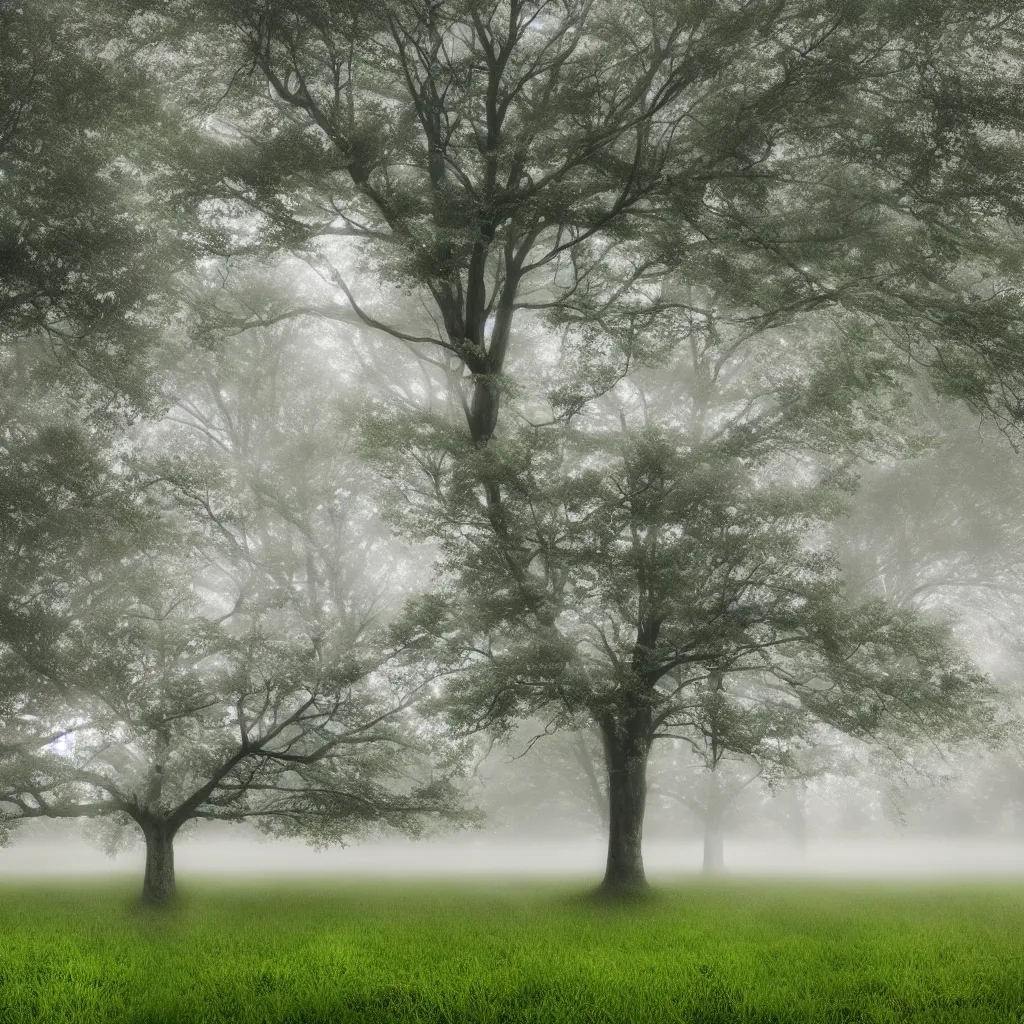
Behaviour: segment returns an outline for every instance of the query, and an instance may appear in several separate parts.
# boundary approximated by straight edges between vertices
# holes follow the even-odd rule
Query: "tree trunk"
[[[145,905],[162,908],[172,901],[176,893],[174,865],[173,842],[176,830],[162,822],[149,825],[144,828],[146,847],[146,861],[142,900]]]
[[[473,442],[478,445],[484,445],[489,442],[496,429],[500,407],[500,393],[499,386],[494,376],[479,376],[474,384],[468,417],[468,424]]]
[[[720,872],[724,866],[724,840],[723,825],[724,809],[720,782],[716,768],[712,768],[709,773],[707,798],[704,817],[703,872],[711,874]]]
[[[802,784],[797,784],[792,790],[793,815],[792,820],[792,834],[800,850],[805,852],[807,847],[807,827],[805,797],[806,793],[805,788]]]
[[[703,849],[703,872],[710,874],[720,873],[724,866],[724,837],[720,821],[710,819],[705,822]]]
[[[625,723],[605,723],[601,729],[608,774],[608,800],[609,822],[606,872],[600,889],[605,893],[622,894],[646,890],[647,886],[642,857],[642,833],[646,799],[646,773],[650,747],[650,739],[642,721],[635,720]]]

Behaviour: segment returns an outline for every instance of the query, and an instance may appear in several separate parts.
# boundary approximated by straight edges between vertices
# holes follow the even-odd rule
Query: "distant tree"
[[[762,767],[739,758],[722,755],[711,769],[701,760],[671,758],[671,775],[661,761],[652,759],[649,794],[671,804],[675,814],[681,806],[691,819],[699,823],[703,833],[701,866],[705,874],[719,873],[725,866],[725,838],[730,821],[749,809],[741,800],[762,777]]]
[[[516,730],[499,742],[488,743],[476,771],[482,808],[501,825],[510,824],[520,832],[524,825],[548,831],[606,832],[608,813],[607,788],[600,739],[593,730],[564,728],[554,729],[545,722],[526,720]]]
[[[460,769],[460,751],[412,711],[432,683],[405,646],[389,644],[373,626],[382,613],[388,560],[361,492],[359,470],[338,445],[347,413],[329,376],[294,339],[252,337],[207,361],[190,379],[156,437],[139,439],[156,454],[135,460],[132,482],[155,502],[148,541],[112,579],[103,564],[47,603],[60,638],[37,658],[33,638],[0,646],[4,674],[18,673],[32,683],[17,692],[49,695],[43,708],[34,699],[5,709],[0,795],[6,821],[37,817],[109,817],[120,827],[136,826],[146,841],[145,902],[163,904],[174,894],[173,840],[181,828],[193,820],[253,821],[268,831],[331,843],[381,826],[418,834],[433,820],[469,821],[453,782]],[[51,741],[57,736],[74,738],[57,750]]]
[[[836,525],[836,544],[843,557],[851,587],[861,594],[877,594],[900,606],[967,612],[969,604],[989,614],[1024,597],[1020,581],[1024,565],[1024,535],[1019,514],[1019,495],[1024,483],[1024,468],[1008,443],[992,430],[982,431],[962,411],[930,402],[921,415],[934,438],[931,446],[914,459],[879,464],[863,474],[863,485],[849,516]]]
[[[867,474],[850,516],[836,525],[836,543],[853,593],[880,596],[896,605],[950,615],[964,644],[990,673],[1000,692],[1005,727],[999,750],[974,750],[948,764],[937,758],[916,764],[917,772],[940,780],[943,797],[906,789],[908,814],[929,800],[957,800],[983,808],[999,794],[1012,814],[1017,802],[1024,760],[1020,746],[1021,693],[1018,667],[1021,654],[1021,624],[1024,613],[1024,534],[1019,513],[1024,471],[1019,455],[994,430],[981,430],[962,411],[929,403],[930,429],[935,436],[934,447],[915,459],[874,467]],[[891,795],[898,800],[898,786]]]
[[[695,686],[691,726],[673,736],[689,754],[680,765],[678,756],[671,759],[670,766],[661,761],[653,788],[658,794],[683,804],[703,826],[703,871],[714,874],[723,868],[726,824],[742,794],[755,782],[779,788],[810,777],[829,762],[821,738],[822,728],[814,716],[798,706],[786,691],[780,693],[774,679],[752,671],[727,682],[724,671],[713,671],[703,683]]]

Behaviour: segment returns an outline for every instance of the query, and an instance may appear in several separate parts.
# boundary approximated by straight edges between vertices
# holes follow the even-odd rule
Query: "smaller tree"
[[[298,834],[318,842],[335,841],[383,826],[417,834],[431,815],[460,820],[457,795],[443,768],[429,763],[430,739],[414,722],[410,709],[425,686],[394,663],[388,668],[341,658],[321,658],[295,644],[254,632],[232,639],[182,595],[161,590],[80,623],[80,638],[67,646],[65,667],[49,671],[46,679],[75,695],[49,716],[26,714],[6,723],[3,801],[6,820],[31,818],[109,817],[120,828],[134,822],[147,845],[143,901],[163,905],[175,892],[173,841],[184,825],[195,820],[254,821],[272,832]],[[66,753],[52,742],[59,737],[73,737]]]
[[[755,671],[735,674],[726,687],[727,673],[714,670],[702,685],[695,687],[689,726],[667,736],[690,750],[692,762],[682,766],[672,757],[671,767],[662,765],[652,789],[683,804],[703,825],[703,871],[714,874],[724,868],[724,839],[730,813],[747,788],[758,781],[773,787],[808,776],[813,770],[807,755],[820,729],[810,713],[781,689],[770,674]]]

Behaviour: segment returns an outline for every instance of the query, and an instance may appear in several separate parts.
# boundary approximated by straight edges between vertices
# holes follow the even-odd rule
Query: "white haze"
[[[241,827],[180,839],[174,853],[181,882],[200,876],[235,877],[281,876],[326,878],[391,877],[454,879],[559,877],[597,883],[603,871],[604,841],[600,836],[555,837],[473,833],[427,840],[389,839],[318,850],[298,841],[268,841]],[[919,879],[1024,876],[1024,837],[915,836],[911,837],[821,838],[800,846],[792,842],[739,838],[727,841],[725,877],[750,876]],[[79,837],[45,828],[26,830],[20,840],[0,851],[0,880],[63,877],[141,876],[145,855],[141,847],[109,857]],[[658,837],[645,841],[645,866],[652,879],[664,881],[701,872],[702,841]]]

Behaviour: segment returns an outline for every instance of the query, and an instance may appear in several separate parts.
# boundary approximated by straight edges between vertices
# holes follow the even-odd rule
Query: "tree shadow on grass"
[[[635,886],[610,888],[600,885],[583,891],[570,893],[562,896],[558,901],[567,907],[612,911],[626,911],[662,906],[665,900],[665,893],[648,885],[640,887]]]

